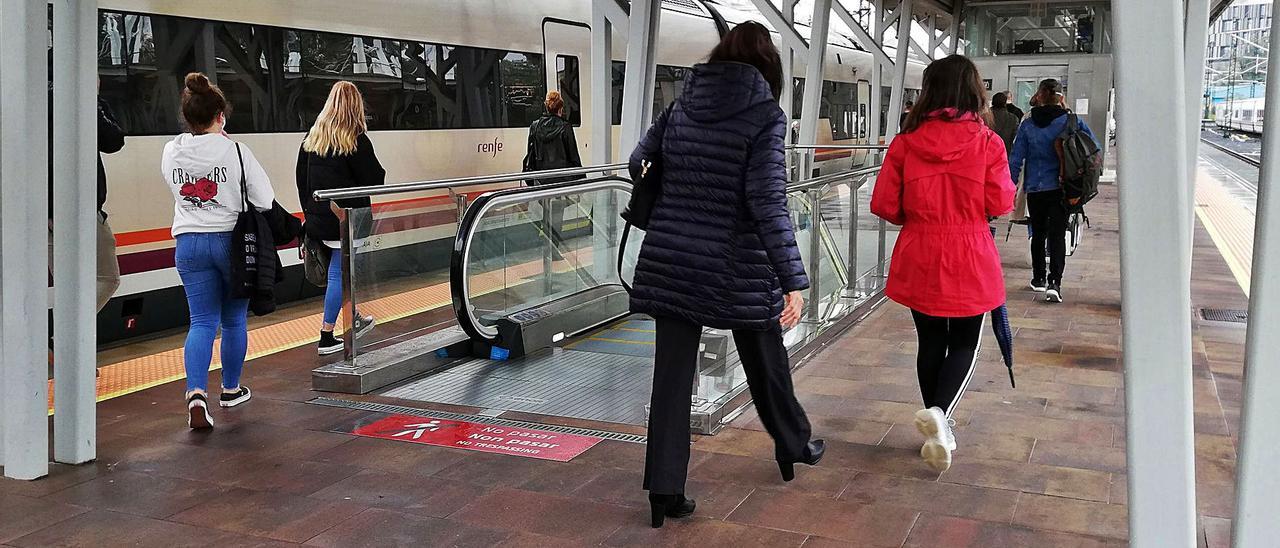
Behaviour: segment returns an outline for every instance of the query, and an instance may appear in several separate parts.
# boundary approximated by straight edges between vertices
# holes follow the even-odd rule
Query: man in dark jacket
[[[1007,95],[1002,92],[993,95],[991,108],[992,118],[992,128],[1003,141],[1007,154],[1012,148],[1014,139],[1020,123],[1020,119],[1008,110]]]
[[[1024,117],[1025,113],[1019,108],[1011,101],[1007,101],[1005,107],[1007,111],[1013,114],[1020,120]],[[1006,99],[1013,96],[1010,91],[1006,90],[1007,91],[1001,92],[1005,95]]]
[[[98,216],[97,235],[97,310],[101,311],[120,285],[120,272],[116,252],[115,236],[107,220],[107,215],[104,210],[107,193],[107,181],[104,165],[100,154],[97,159],[97,212]],[[112,154],[122,149],[124,145],[124,133],[107,103],[100,98],[98,102],[98,147],[100,153]]]

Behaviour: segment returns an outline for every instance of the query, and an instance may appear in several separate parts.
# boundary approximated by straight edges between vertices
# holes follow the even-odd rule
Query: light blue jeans
[[[209,370],[212,358],[212,346],[220,325],[222,330],[221,351],[223,389],[238,388],[247,347],[247,321],[248,299],[229,298],[232,232],[214,233],[187,233],[176,236],[175,264],[183,284],[190,311],[190,325],[184,348],[184,362],[187,380],[187,391],[202,390],[207,391]]]
[[[342,283],[342,254],[340,249],[331,249],[331,259],[327,274],[327,282],[325,294],[322,320],[326,326],[335,324],[343,304]]]

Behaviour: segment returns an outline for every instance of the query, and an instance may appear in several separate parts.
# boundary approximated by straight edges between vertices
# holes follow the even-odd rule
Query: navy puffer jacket
[[[807,288],[809,283],[798,250],[787,205],[784,154],[785,117],[762,75],[751,65],[736,63],[711,63],[694,66],[681,95],[666,118],[653,126],[630,157],[632,165],[655,155],[660,141],[663,164],[662,189],[651,216],[635,272],[631,302],[632,311],[662,317],[674,317],[712,328],[766,330],[777,323],[783,307],[783,293]]]

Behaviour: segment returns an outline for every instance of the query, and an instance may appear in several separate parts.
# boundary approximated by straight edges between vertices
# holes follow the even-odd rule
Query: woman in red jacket
[[[1004,143],[982,120],[989,115],[984,89],[976,66],[964,56],[953,55],[930,64],[924,72],[922,92],[899,135],[892,141],[874,189],[871,212],[902,227],[893,254],[885,295],[911,309],[919,340],[917,366],[924,407],[915,416],[915,425],[926,438],[920,453],[927,463],[939,471],[948,469],[956,444],[950,418],[973,373],[985,314],[1002,304],[1006,297],[1000,258],[987,223],[989,218],[1007,213],[1012,209],[1015,188],[1011,180]]]

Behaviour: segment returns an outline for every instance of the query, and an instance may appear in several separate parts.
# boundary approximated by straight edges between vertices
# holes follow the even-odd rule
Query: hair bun
[[[197,72],[192,72],[187,75],[185,79],[185,86],[191,93],[205,93],[209,92],[211,88],[211,84],[208,78],[204,74]]]

